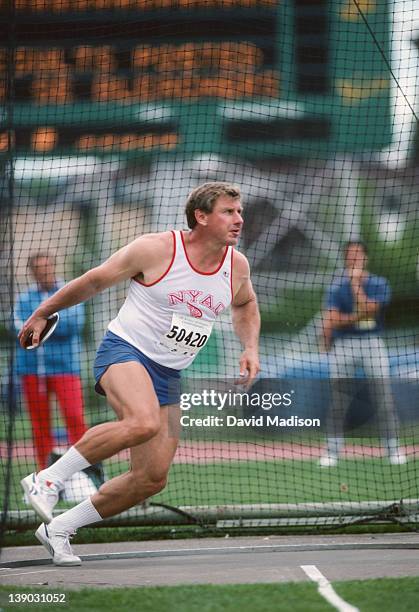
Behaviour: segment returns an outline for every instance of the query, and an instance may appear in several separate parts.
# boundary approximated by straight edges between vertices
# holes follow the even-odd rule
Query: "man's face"
[[[367,263],[367,256],[362,245],[354,244],[349,246],[346,252],[345,259],[345,265],[346,269],[351,270],[365,270]]]
[[[48,257],[39,257],[34,260],[31,266],[31,272],[35,280],[40,287],[44,290],[48,290],[54,287],[56,282],[55,271],[55,264],[52,258]]]
[[[233,199],[222,194],[217,200],[214,205],[212,213],[206,214],[204,212],[204,217],[208,230],[210,230],[214,237],[227,246],[235,246],[238,242],[243,224],[242,209],[241,203],[239,199]]]

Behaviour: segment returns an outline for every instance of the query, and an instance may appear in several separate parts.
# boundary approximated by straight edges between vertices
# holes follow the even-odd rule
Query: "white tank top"
[[[191,364],[199,351],[205,346],[211,333],[213,324],[218,315],[231,305],[232,297],[232,281],[233,247],[226,247],[221,261],[216,270],[207,273],[196,270],[189,261],[181,231],[173,231],[173,257],[166,272],[155,282],[146,284],[132,278],[126,299],[116,318],[110,322],[108,329],[112,332],[136,347],[152,360],[167,367],[180,370]]]

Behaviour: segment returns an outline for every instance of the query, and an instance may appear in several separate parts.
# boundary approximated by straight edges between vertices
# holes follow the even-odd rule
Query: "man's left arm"
[[[260,314],[256,295],[253,288],[250,277],[250,271],[247,261],[244,257],[240,263],[239,287],[232,300],[232,318],[234,330],[241,342],[244,349],[240,359],[240,383],[249,386],[252,382],[260,370],[259,355]]]

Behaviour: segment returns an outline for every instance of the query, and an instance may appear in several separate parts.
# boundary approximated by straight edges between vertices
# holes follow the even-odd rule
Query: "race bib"
[[[183,355],[194,356],[205,346],[210,336],[214,322],[198,319],[190,316],[173,313],[170,330],[160,338],[160,345],[164,346],[173,352]]]

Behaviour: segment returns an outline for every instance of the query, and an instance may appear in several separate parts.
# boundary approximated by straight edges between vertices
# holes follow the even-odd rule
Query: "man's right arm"
[[[330,309],[325,312],[325,317],[333,329],[338,329],[343,327],[350,326],[358,322],[361,316],[357,313],[353,314],[345,314],[335,309]]]
[[[18,336],[21,345],[23,348],[28,338],[32,335],[32,343],[35,347],[39,342],[39,338],[46,324],[46,318],[55,312],[75,305],[89,299],[104,290],[118,283],[128,279],[142,272],[144,268],[156,255],[156,235],[149,234],[135,240],[115,253],[105,262],[66,284],[38,307],[24,324]]]
[[[331,348],[333,332],[336,328],[337,329],[355,324],[359,319],[359,315],[355,314],[345,314],[334,308],[330,308],[325,310],[322,317],[322,330],[321,349],[327,351]]]
[[[337,329],[355,324],[359,319],[357,313],[353,313],[347,314],[342,312],[341,303],[341,298],[340,294],[341,290],[341,285],[339,283],[330,285],[327,291],[322,319],[321,342],[321,349],[328,351],[332,343],[333,330]]]

